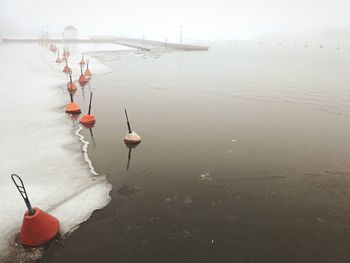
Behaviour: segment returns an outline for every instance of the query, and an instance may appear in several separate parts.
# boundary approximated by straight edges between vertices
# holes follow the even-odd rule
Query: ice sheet
[[[15,173],[21,176],[25,183],[32,205],[48,211],[59,219],[61,224],[61,232],[64,234],[70,231],[80,223],[88,219],[93,211],[104,207],[110,200],[109,194],[111,187],[104,176],[91,173],[89,165],[85,160],[82,151],[82,145],[71,120],[65,115],[63,107],[66,101],[66,94],[57,87],[66,81],[66,76],[61,71],[62,65],[58,67],[54,62],[49,60],[54,57],[47,49],[35,44],[0,44],[1,99],[0,108],[1,113],[0,182],[1,203],[0,216],[0,262],[14,249],[9,243],[19,231],[25,207],[24,203],[10,179],[10,174]],[[93,73],[109,71],[108,68],[91,59]],[[72,58],[72,65],[76,65],[81,56],[78,54]],[[74,69],[78,75],[78,65]],[[28,255],[36,251],[23,253]]]

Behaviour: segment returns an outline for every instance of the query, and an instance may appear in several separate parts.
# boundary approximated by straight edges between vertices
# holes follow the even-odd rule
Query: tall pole
[[[180,29],[180,44],[182,44],[183,36],[183,28],[181,24]]]

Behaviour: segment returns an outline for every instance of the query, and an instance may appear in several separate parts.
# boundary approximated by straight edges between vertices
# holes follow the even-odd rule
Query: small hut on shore
[[[65,40],[73,39],[77,39],[78,34],[78,30],[74,27],[70,25],[64,28],[64,33],[63,35]]]

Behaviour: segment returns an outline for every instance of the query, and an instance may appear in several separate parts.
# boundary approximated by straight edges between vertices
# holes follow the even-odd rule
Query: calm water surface
[[[93,77],[91,88],[94,92],[93,112],[98,120],[92,131],[85,129],[84,134],[90,143],[89,155],[97,171],[107,175],[113,186],[111,203],[104,209],[93,214],[92,218],[69,236],[55,244],[43,258],[42,262],[269,262],[350,262],[350,130],[349,91],[350,49],[345,45],[326,45],[321,49],[317,43],[306,47],[302,44],[252,43],[237,42],[213,45],[209,52],[154,52],[148,53],[130,52],[100,53],[95,55],[114,68],[114,72]],[[142,143],[130,150],[123,144],[122,137],[127,130],[123,111],[127,107],[132,128],[143,137]],[[77,101],[87,108],[90,86],[77,92]]]

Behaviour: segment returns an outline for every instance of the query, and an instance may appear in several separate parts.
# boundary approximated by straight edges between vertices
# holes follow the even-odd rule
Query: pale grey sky
[[[163,0],[98,0],[92,1],[84,0],[0,0],[0,32],[8,34],[12,32],[40,32],[48,27],[49,31],[60,31],[67,25],[72,25],[78,28],[81,34],[108,34],[141,37],[144,29],[147,38],[178,38],[180,24],[184,26],[184,37],[203,39],[218,39],[249,38],[264,34],[296,34],[316,32],[324,28],[335,27],[350,28],[350,0],[230,0],[175,0],[171,1]]]

